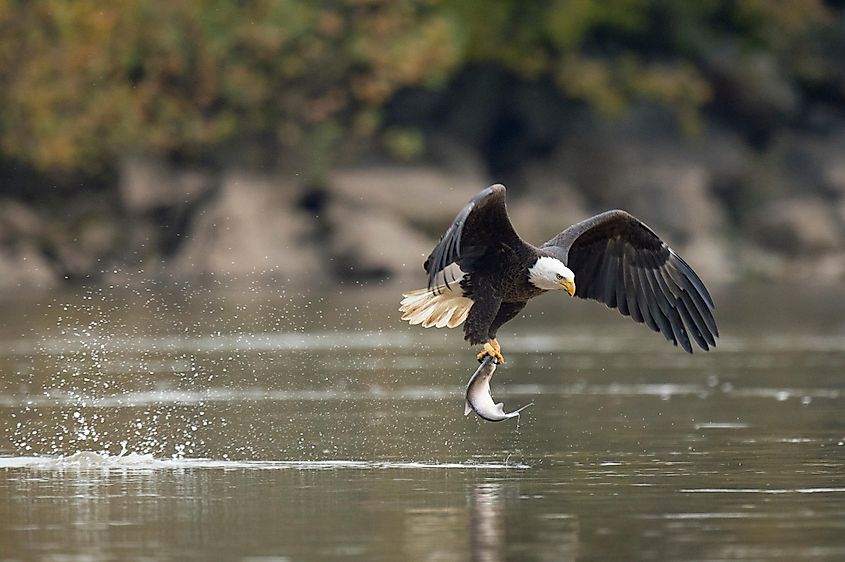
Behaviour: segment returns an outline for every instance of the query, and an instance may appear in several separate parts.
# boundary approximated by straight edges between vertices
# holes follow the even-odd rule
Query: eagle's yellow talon
[[[494,339],[485,343],[482,351],[477,354],[477,360],[481,363],[486,356],[492,356],[496,360],[497,364],[502,364],[506,362],[501,352],[501,349],[496,339]]]
[[[496,355],[501,356],[501,348],[496,338],[494,338],[489,342],[495,351]]]

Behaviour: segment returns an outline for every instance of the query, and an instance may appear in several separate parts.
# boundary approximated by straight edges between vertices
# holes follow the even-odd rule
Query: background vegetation
[[[472,65],[491,64],[526,80],[552,82],[562,97],[586,101],[604,116],[619,116],[634,100],[650,100],[671,108],[690,134],[699,128],[702,110],[714,109],[714,93],[723,87],[729,68],[781,75],[793,96],[843,102],[842,13],[837,3],[812,0],[546,0],[486,2],[478,0],[357,0],[326,2],[299,0],[232,2],[228,0],[129,0],[113,3],[55,0],[31,1],[1,0],[0,13],[0,101],[3,107],[0,135],[3,156],[40,170],[102,172],[129,150],[195,159],[220,158],[233,144],[250,143],[275,157],[280,149],[302,149],[318,160],[335,142],[382,134],[400,155],[414,154],[414,138],[385,129],[385,110],[400,89],[439,90]],[[763,53],[765,64],[752,64]]]

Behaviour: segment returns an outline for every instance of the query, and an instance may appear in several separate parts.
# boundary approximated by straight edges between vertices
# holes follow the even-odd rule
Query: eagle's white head
[[[575,287],[574,272],[567,267],[559,260],[555,258],[547,256],[541,256],[529,270],[529,279],[532,284],[538,288],[544,290],[566,290],[571,297],[575,294]]]

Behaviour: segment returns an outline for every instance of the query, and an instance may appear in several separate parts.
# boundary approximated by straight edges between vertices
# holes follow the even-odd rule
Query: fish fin
[[[533,405],[534,405],[533,401],[532,403],[527,404],[508,414],[506,415],[512,416],[519,415],[520,412]]]
[[[473,411],[473,409],[468,400],[465,403],[465,407],[464,414],[465,416],[469,415],[469,413]]]

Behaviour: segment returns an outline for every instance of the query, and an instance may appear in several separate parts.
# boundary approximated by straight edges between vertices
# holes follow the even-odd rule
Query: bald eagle
[[[464,336],[470,345],[484,345],[477,357],[480,361],[489,354],[499,363],[505,362],[496,335],[499,328],[518,314],[530,299],[548,291],[564,290],[571,296],[596,300],[661,334],[669,341],[692,354],[691,338],[704,351],[714,347],[719,334],[713,315],[714,303],[706,287],[691,267],[646,225],[623,210],[610,210],[571,226],[538,248],[518,236],[508,216],[505,201],[506,187],[496,184],[480,192],[458,214],[424,263],[428,278],[428,287],[404,294],[400,309],[403,320],[426,327],[456,327],[464,323]]]

